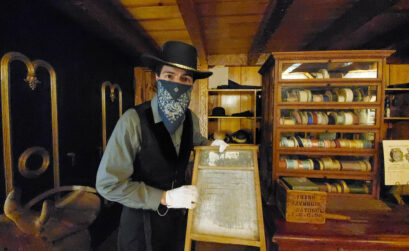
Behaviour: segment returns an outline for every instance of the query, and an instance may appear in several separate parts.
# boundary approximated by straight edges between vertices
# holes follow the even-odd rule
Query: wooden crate
[[[287,185],[281,180],[277,180],[276,196],[277,204],[279,209],[286,221],[290,222],[305,223],[312,223],[321,224],[325,223],[325,218],[327,198],[327,193],[319,191],[307,191],[293,190],[289,189]]]

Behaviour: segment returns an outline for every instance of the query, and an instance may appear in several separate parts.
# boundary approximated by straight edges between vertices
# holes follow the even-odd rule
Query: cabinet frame
[[[379,157],[380,151],[379,146],[382,139],[382,127],[384,116],[384,88],[386,81],[385,72],[386,58],[395,51],[389,50],[369,50],[367,51],[321,51],[299,52],[282,52],[272,53],[259,71],[262,75],[264,96],[262,108],[269,108],[263,116],[263,135],[268,137],[262,145],[263,149],[270,150],[272,157],[272,177],[274,182],[282,176],[290,176],[316,178],[359,180],[372,182],[372,188],[369,194],[358,194],[328,193],[329,196],[358,196],[379,198],[380,188],[380,168]],[[320,132],[322,131],[363,133],[370,132],[375,133],[373,149],[311,148],[296,148],[280,147],[281,132]],[[282,79],[283,64],[290,63],[332,63],[335,62],[377,62],[377,78],[341,78],[309,79]],[[375,109],[375,125],[307,125],[303,124],[293,125],[280,125],[281,109],[310,110],[346,110],[359,109]],[[324,87],[361,86],[375,86],[377,94],[375,102],[282,102],[282,87],[292,87],[296,88],[324,86]],[[364,156],[372,159],[372,168],[371,172],[333,170],[329,171],[323,170],[286,170],[280,169],[278,163],[281,155],[300,155],[308,157],[349,156]],[[270,125],[272,129],[272,134],[267,131]]]

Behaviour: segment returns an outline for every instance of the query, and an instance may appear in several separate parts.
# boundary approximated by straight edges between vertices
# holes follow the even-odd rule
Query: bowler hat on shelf
[[[228,85],[223,85],[217,86],[217,89],[261,89],[261,86],[243,85],[241,85],[232,80],[229,79],[228,81]]]
[[[201,71],[197,70],[197,51],[195,47],[191,45],[178,41],[167,41],[161,48],[161,52],[159,57],[154,56],[149,54],[142,54],[141,59],[143,65],[149,68],[153,71],[155,71],[157,65],[166,65],[174,67],[185,70],[192,73],[194,79],[201,79],[210,77],[212,74],[212,72]]]
[[[225,116],[225,109],[222,107],[214,107],[212,110],[212,114],[210,115],[215,116]]]
[[[251,141],[251,134],[249,130],[245,129],[240,129],[232,134],[232,141],[235,143],[243,143],[241,144],[250,143]]]

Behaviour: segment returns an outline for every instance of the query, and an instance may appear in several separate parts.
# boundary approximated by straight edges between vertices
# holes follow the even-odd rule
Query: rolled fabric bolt
[[[307,112],[300,112],[300,115],[302,120],[302,124],[308,124],[308,117]]]
[[[342,89],[345,96],[345,102],[353,102],[354,94],[353,96],[353,91],[349,88],[344,88]]]
[[[301,116],[300,115],[298,111],[294,111],[293,114],[293,115],[295,119],[297,124],[301,124],[302,122]]]
[[[348,112],[344,113],[345,118],[344,123],[346,125],[352,125],[354,121],[353,118],[353,114],[351,112]]]
[[[330,90],[326,90],[328,91],[325,91],[325,95],[328,97],[328,101],[330,102],[335,101],[333,99],[333,95],[331,91]]]
[[[366,165],[367,169],[366,167],[366,171],[369,171],[369,173],[372,169],[371,163],[367,160],[363,160],[363,161]]]
[[[340,183],[342,187],[342,192],[345,193],[349,193],[350,192],[349,188],[344,180],[340,180]]]
[[[345,113],[342,111],[338,113],[337,119],[337,121],[338,119],[337,124],[344,125],[345,123]]]
[[[310,90],[306,90],[307,94],[307,98],[308,102],[312,102],[312,92]]]

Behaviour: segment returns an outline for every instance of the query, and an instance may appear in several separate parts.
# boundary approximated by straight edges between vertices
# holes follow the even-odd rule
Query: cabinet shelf
[[[357,103],[335,102],[324,102],[317,104],[312,103],[314,102],[307,102],[287,103],[283,102],[281,103],[277,103],[277,108],[295,109],[300,110],[306,110],[310,109],[317,110],[322,110],[343,109],[347,110],[362,109],[367,109],[371,108],[373,109],[379,107],[379,103],[371,102],[362,103],[358,104]]]
[[[347,171],[329,171],[309,170],[277,170],[277,175],[280,176],[296,176],[301,177],[299,176],[310,178],[317,178],[338,179],[362,180],[371,180],[375,177],[374,172],[369,172]]]
[[[208,119],[256,119],[256,117],[248,117],[232,116],[208,116]]]
[[[255,93],[261,91],[261,89],[209,89],[208,92],[210,94],[215,94],[222,93],[229,94],[246,93]]]
[[[409,117],[384,117],[384,120],[409,120]]]
[[[377,154],[377,153],[376,149],[372,149],[342,148],[305,148],[299,147],[295,148],[287,147],[279,147],[278,149],[280,153],[280,155],[299,155],[322,156],[322,155],[329,156],[341,156],[339,155],[346,156],[369,156]]]
[[[328,106],[335,107],[338,109],[345,107],[345,109],[351,109],[351,106],[358,106],[361,108],[370,108],[379,106],[379,101],[375,101],[377,102],[281,102],[277,104],[278,106],[289,107],[298,107],[300,110],[299,106],[303,107],[302,109],[306,109],[312,108],[313,109],[317,109],[317,107],[325,107],[320,109],[327,109]]]
[[[373,125],[347,125],[349,126],[341,125],[305,125],[301,124],[299,125],[277,125],[277,128],[281,129],[283,131],[287,130],[291,130],[306,131],[315,129],[326,130],[353,130],[357,132],[364,130],[373,129],[379,128],[379,126]]]
[[[409,90],[409,88],[385,88],[385,91],[388,92],[408,92]]]
[[[343,133],[363,133],[367,132],[370,133],[377,132],[379,129],[376,127],[367,128],[369,127],[358,128],[352,127],[354,128],[345,128],[345,126],[341,126],[328,128],[329,127],[321,128],[312,128],[304,126],[303,128],[300,124],[300,126],[295,126],[295,125],[291,127],[282,125],[282,128],[278,128],[280,132],[322,132]]]

